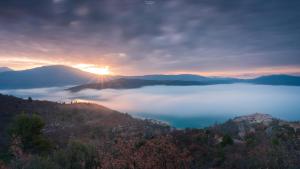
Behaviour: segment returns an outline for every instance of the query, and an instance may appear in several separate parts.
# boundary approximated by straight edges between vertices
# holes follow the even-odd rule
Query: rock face
[[[279,135],[292,135],[297,138],[300,139],[300,122],[298,121],[292,122],[279,119],[272,117],[271,115],[259,113],[255,113],[250,115],[240,116],[235,118],[224,123],[214,127],[213,129],[218,131],[220,133],[228,133],[236,139],[244,141],[250,136],[253,135],[266,135],[266,137],[276,137]]]
[[[240,138],[244,139],[248,132],[249,133],[254,133],[256,132],[255,125],[257,125],[261,124],[265,126],[268,126],[275,120],[271,115],[258,113],[254,113],[249,115],[237,117],[233,119],[233,122],[237,124],[238,128],[238,134]]]
[[[243,116],[237,117],[233,119],[233,121],[238,123],[241,122],[246,122],[252,124],[257,123],[261,123],[267,125],[271,123],[271,122],[275,120],[272,116],[267,114],[256,113],[254,114]]]

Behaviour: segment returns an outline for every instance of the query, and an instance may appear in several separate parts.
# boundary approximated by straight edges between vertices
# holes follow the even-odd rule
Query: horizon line
[[[137,76],[158,75],[193,75],[207,77],[216,77],[233,78],[237,78],[246,79],[258,77],[262,76],[279,75],[281,75],[300,76],[300,69],[299,67],[299,72],[272,72],[268,71],[262,72],[256,72],[248,73],[252,71],[242,71],[238,72],[231,71],[205,72],[194,72],[184,71],[155,73],[137,74],[126,75],[118,74],[114,73],[109,75],[103,75],[106,76]],[[8,68],[12,70],[10,71],[23,71],[35,69],[45,67],[58,66],[62,66],[70,68],[76,69],[83,72],[88,73],[95,75],[99,75],[99,74],[86,71],[81,69],[74,66],[63,64],[48,64],[46,65],[40,65],[29,68],[21,69],[16,69],[6,66],[0,66],[0,68]]]

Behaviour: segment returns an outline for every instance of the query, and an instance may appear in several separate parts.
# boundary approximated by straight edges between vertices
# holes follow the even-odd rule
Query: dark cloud
[[[260,0],[149,0],[25,0],[0,0],[0,57],[20,56],[33,57],[48,60],[59,58],[67,62],[92,62],[97,61],[112,63],[123,69],[145,70],[146,73],[182,70],[192,71],[248,69],[256,68],[293,66],[300,67],[300,21],[300,1],[296,0],[283,1],[279,0],[264,1]]]

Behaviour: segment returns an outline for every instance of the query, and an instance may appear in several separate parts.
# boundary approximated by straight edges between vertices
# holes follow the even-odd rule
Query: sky
[[[109,68],[111,73],[123,75],[161,74],[170,74],[189,73],[216,76],[252,76],[264,74],[300,74],[300,0],[295,0],[0,0],[0,66],[6,66],[17,70],[46,65],[61,64],[81,68],[85,66],[103,69]]]

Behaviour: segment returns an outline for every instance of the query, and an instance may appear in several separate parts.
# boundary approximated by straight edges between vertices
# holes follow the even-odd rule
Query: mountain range
[[[97,83],[100,78],[98,75],[82,71],[78,69],[66,66],[58,65],[54,65],[52,66],[46,66],[20,71],[14,71],[11,69],[4,67],[0,68],[0,89],[15,89],[38,88],[47,87],[72,86],[76,86],[76,90],[87,88],[94,88],[98,89],[109,88],[117,88],[121,89],[132,88],[155,85],[176,85],[174,86],[199,85],[224,84],[241,83],[245,83],[267,85],[277,85],[300,86],[300,76],[282,75],[273,75],[263,76],[251,79],[244,79],[220,77],[208,77],[197,75],[188,74],[170,75],[166,75],[158,74],[154,75],[132,76],[105,76],[104,80],[101,78],[101,83]]]

